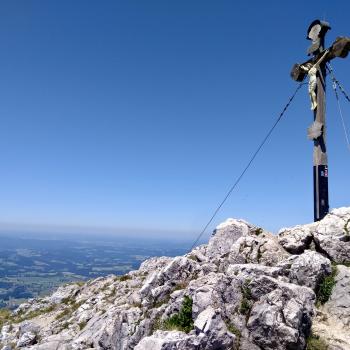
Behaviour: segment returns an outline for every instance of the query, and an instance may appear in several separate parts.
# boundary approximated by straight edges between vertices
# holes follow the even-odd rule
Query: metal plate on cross
[[[307,131],[307,135],[308,139],[313,140],[315,140],[319,138],[322,134],[323,124],[317,121],[314,121],[310,127],[309,127]]]

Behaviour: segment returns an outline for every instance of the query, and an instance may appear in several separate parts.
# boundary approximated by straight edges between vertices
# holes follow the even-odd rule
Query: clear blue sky
[[[325,17],[333,26],[327,37],[328,45],[339,35],[350,35],[350,3],[346,1],[195,1],[183,0],[87,1],[69,0],[51,1],[0,1],[0,163],[0,222],[24,225],[60,225],[114,227],[148,231],[163,230],[198,233],[238,175],[297,85],[289,76],[291,65],[306,60],[306,29],[312,20]],[[304,88],[256,161],[214,222],[216,224],[228,217],[243,218],[271,230],[284,226],[312,221],[312,143],[306,139],[306,130],[312,120],[307,92]],[[347,149],[330,84],[328,94],[328,127],[330,194],[330,207],[350,206],[350,153]],[[339,80],[350,91],[350,58],[333,62]],[[343,101],[344,116],[350,128],[350,104]]]

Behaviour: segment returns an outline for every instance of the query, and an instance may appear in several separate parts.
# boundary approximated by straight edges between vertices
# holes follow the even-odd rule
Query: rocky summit
[[[122,276],[112,275],[82,283],[63,286],[50,296],[43,298],[30,300],[11,313],[5,310],[0,310],[0,349],[63,350],[103,349],[118,350],[232,349],[253,350],[295,350],[300,349],[323,350],[350,350],[350,208],[339,208],[334,210],[319,222],[283,229],[276,236],[243,220],[229,219],[218,226],[208,244],[199,246],[186,255],[173,258],[165,257],[152,258],[142,263],[139,269]]]

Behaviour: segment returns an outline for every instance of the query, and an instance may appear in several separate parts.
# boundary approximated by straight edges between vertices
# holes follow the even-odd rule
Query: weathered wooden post
[[[314,125],[321,125],[321,132],[318,138],[313,138],[312,134],[308,137],[314,140],[313,161],[314,197],[314,221],[321,220],[329,211],[328,180],[328,164],[326,142],[326,107],[325,103],[326,85],[326,63],[324,60],[320,64],[318,69],[316,90],[317,102],[317,106],[314,110]],[[307,53],[314,55],[323,51],[325,47],[325,35],[330,27],[327,22],[314,21],[310,26],[308,30],[308,39],[312,40],[312,44]]]
[[[313,58],[301,64],[294,64],[291,74],[292,78],[297,81],[303,81],[307,73],[309,77],[309,91],[314,117],[314,121],[308,130],[308,138],[314,141],[313,162],[314,196],[314,220],[319,221],[328,213],[329,209],[328,182],[328,164],[326,142],[326,64],[332,59],[336,57],[346,58],[350,49],[350,38],[344,37],[338,37],[331,47],[325,51],[325,36],[330,27],[328,23],[320,20],[314,20],[308,28],[307,39],[313,41],[307,52],[309,56],[312,54]]]

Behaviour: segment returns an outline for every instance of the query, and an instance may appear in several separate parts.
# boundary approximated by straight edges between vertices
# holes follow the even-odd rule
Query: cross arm
[[[345,58],[347,57],[350,50],[350,38],[348,37],[337,37],[335,41],[331,47],[330,46],[329,53],[327,59],[329,60],[333,59],[337,57]]]
[[[333,59],[337,57],[346,58],[350,50],[350,37],[338,37],[329,49],[319,53],[319,54],[305,62],[300,64],[298,63],[292,67],[291,76],[293,80],[300,82],[304,80],[307,73],[306,67],[311,64],[312,66],[319,63],[323,56],[326,63]]]

